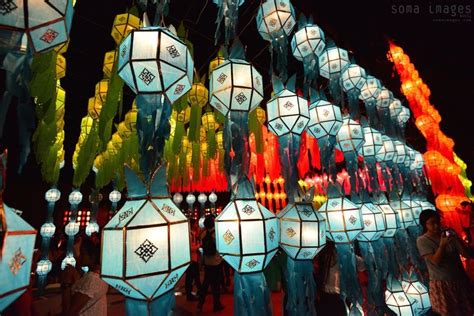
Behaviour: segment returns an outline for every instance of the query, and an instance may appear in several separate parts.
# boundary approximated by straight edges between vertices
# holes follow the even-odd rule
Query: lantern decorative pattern
[[[288,204],[278,215],[280,223],[280,247],[286,252],[288,256],[295,260],[312,260],[326,244],[326,223],[324,217],[314,209],[311,203],[297,203],[293,204]]]
[[[236,199],[228,204],[216,219],[216,245],[219,252],[228,263],[239,273],[250,273],[262,271],[269,263],[277,251],[280,238],[280,231],[278,227],[278,220],[275,215],[254,199]]]
[[[132,30],[119,46],[118,74],[131,89],[136,93],[140,94],[161,93],[166,95],[171,104],[191,89],[193,78],[193,70],[194,64],[189,51],[185,44],[175,35],[171,33],[168,29],[160,27],[148,27],[136,30]]]
[[[24,292],[30,283],[30,274],[31,270],[33,253],[36,235],[36,230],[16,214],[14,210],[2,202],[0,197],[0,222],[5,224],[2,234],[2,240],[0,240],[0,251],[1,255],[0,266],[0,273],[1,277],[0,288],[0,313]]]
[[[225,116],[231,111],[238,111],[249,112],[254,110],[263,99],[263,81],[261,75],[251,64],[244,60],[240,59],[230,59],[215,68],[211,75],[209,92],[210,98],[210,105]]]
[[[303,98],[298,96],[293,92],[287,89],[284,89],[273,97],[267,104],[268,125],[271,131],[276,135],[280,137],[291,133],[292,134],[300,135],[305,129],[310,119],[308,106],[308,102]]]
[[[319,57],[319,63],[320,73],[324,78],[328,79],[339,78],[342,70],[349,64],[349,60],[348,53],[346,50],[336,47],[330,47],[323,51]]]
[[[264,40],[271,41],[281,36],[289,36],[295,25],[295,13],[292,5],[289,0],[266,0],[259,8],[258,13],[256,18],[258,31]]]
[[[306,58],[310,56],[318,57],[324,50],[326,45],[325,42],[325,36],[323,30],[316,25],[306,25],[306,26],[297,31],[293,37],[291,42],[291,46],[293,55],[297,60],[302,61]]]
[[[357,152],[363,146],[364,142],[364,136],[361,125],[357,122],[353,120],[346,116],[343,119],[343,123],[337,135],[337,139],[336,148],[344,152]]]
[[[318,101],[311,103],[309,110],[310,118],[307,128],[308,133],[312,136],[317,139],[328,136],[336,136],[340,129],[342,125],[342,116],[341,111],[339,107],[324,100],[318,100]]]
[[[384,215],[381,210],[381,209],[376,207],[373,203],[368,202],[359,205],[361,210],[363,225],[363,229],[357,237],[358,240],[365,242],[375,241],[381,238],[386,230],[386,223],[384,219]]]

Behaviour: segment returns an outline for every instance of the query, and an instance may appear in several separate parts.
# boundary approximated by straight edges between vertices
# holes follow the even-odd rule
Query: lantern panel
[[[184,266],[171,272],[168,276],[161,284],[153,298],[159,297],[161,295],[173,289],[187,269],[188,265]],[[158,283],[154,282],[151,282],[150,281],[151,285],[156,284]]]
[[[101,275],[101,279],[120,292],[125,296],[128,297],[135,299],[139,299],[143,300],[147,298],[143,294],[138,291],[127,282],[120,279],[116,279],[107,277]],[[147,278],[140,278],[136,281],[140,280],[148,285],[149,284],[145,282],[148,282],[150,283],[155,281],[156,280],[152,277],[148,276]],[[160,278],[163,276],[159,276]]]
[[[50,260],[46,259],[47,260],[42,260],[38,261],[36,271],[37,275],[41,276],[45,276],[46,275],[50,272],[52,268],[52,264]],[[1,307],[0,309],[1,311]]]
[[[293,55],[297,60],[301,61],[305,58],[311,55],[315,57],[319,56],[323,51],[325,47],[325,36],[323,30],[316,25],[307,25],[301,29],[296,32],[292,39],[291,44],[292,51]]]
[[[362,214],[362,219],[364,227],[361,233],[356,237],[360,241],[375,241],[379,239],[386,231],[386,227],[383,214],[381,210],[371,203],[362,203],[360,207]]]
[[[375,205],[379,207],[382,212],[386,228],[385,232],[383,233],[383,237],[385,238],[389,238],[394,236],[396,232],[400,227],[396,211],[387,203],[380,203],[380,204]]]
[[[56,228],[54,224],[52,223],[45,223],[41,226],[40,231],[40,235],[45,238],[50,238],[54,236]]]
[[[146,203],[144,200],[130,200],[126,201],[122,208],[115,214],[105,226],[104,228],[118,228],[126,226],[132,218]],[[162,224],[165,220],[157,217],[159,219],[153,218],[154,222],[153,224]],[[146,211],[151,213],[153,212],[153,208],[147,207]],[[145,216],[147,219],[143,220],[145,221],[150,220],[150,218]],[[139,224],[139,218],[134,222]]]
[[[391,138],[385,135],[382,135],[382,146],[377,153],[375,157],[377,161],[382,162],[387,162],[394,161],[396,160],[397,152],[395,147],[395,143],[391,140]]]
[[[424,284],[419,281],[402,281],[402,286],[405,293],[416,301],[416,305],[418,312],[422,314],[427,312],[431,307],[431,305],[429,297],[429,293],[427,288]]]
[[[329,79],[338,78],[340,75],[343,68],[347,66],[350,62],[348,57],[348,53],[346,50],[336,47],[332,47],[330,48],[326,48],[319,57],[319,63],[320,73],[324,78]]]
[[[377,98],[381,92],[382,86],[379,80],[376,78],[372,76],[368,75],[365,82],[362,86],[360,96],[359,94],[359,99],[367,103],[368,102],[376,102]]]
[[[311,104],[309,112],[310,118],[307,129],[310,135],[318,139],[323,137],[330,136],[336,136],[339,130],[342,125],[342,115],[339,107],[332,104],[328,102],[323,100],[319,100]]]
[[[168,198],[166,199],[153,199],[154,206],[158,208],[161,212],[161,215],[164,216],[169,223],[173,223],[181,221],[187,221],[187,218],[180,210],[172,201],[172,200]]]
[[[279,1],[273,0],[268,0],[260,5],[256,19],[258,31],[264,40],[270,41],[281,36],[288,36],[295,25],[295,13],[292,5],[289,0],[283,0]]]
[[[127,37],[130,32],[135,29],[139,28],[140,24],[140,19],[134,15],[126,13],[120,14],[115,17],[111,34],[115,41],[117,45],[121,43],[124,38]]]
[[[420,204],[415,201],[412,199],[403,199],[403,202],[407,204],[410,208],[412,213],[413,221],[413,225],[411,226],[419,225],[419,217],[421,213],[423,210]]]
[[[115,251],[109,251],[106,256],[102,256],[102,268],[101,273],[105,275],[117,277],[122,277],[123,271],[123,247],[117,247],[117,245],[122,245],[124,240],[124,234],[122,230],[106,230],[104,229],[103,233],[102,250],[107,249],[112,249]]]

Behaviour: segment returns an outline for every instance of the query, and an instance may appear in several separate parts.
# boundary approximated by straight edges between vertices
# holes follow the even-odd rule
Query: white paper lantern
[[[80,223],[78,222],[69,222],[65,227],[65,231],[66,235],[70,236],[74,236],[79,232],[80,228]]]
[[[120,191],[116,190],[114,190],[110,192],[109,197],[110,202],[114,203],[118,203],[121,199],[121,195]]]
[[[40,235],[45,238],[49,238],[53,237],[55,233],[56,227],[53,223],[45,223],[41,226],[40,231]]]
[[[362,86],[360,96],[359,94],[359,99],[365,102],[371,102],[375,103],[377,99],[377,98],[381,92],[382,86],[379,80],[376,78],[372,76],[368,75],[365,82]]]
[[[399,224],[402,229],[406,229],[407,227],[415,225],[410,205],[406,204],[404,201],[396,199],[396,200],[391,200],[390,205],[397,214]]]
[[[355,91],[361,91],[366,81],[366,77],[367,77],[365,69],[364,69],[358,65],[354,64],[350,64],[344,68],[341,74],[341,78],[340,79],[342,88],[344,92]]]
[[[319,57],[319,68],[321,76],[327,79],[339,78],[342,70],[350,63],[347,51],[343,49],[336,47],[331,47],[324,50]]]
[[[364,138],[364,134],[363,134],[361,125],[357,122],[353,120],[347,116],[343,118],[343,123],[340,129],[337,134],[336,139],[337,139],[336,148],[344,152],[358,152],[361,148],[365,142]]]
[[[293,204],[288,204],[278,215],[280,223],[280,247],[286,252],[288,256],[295,260],[312,260],[326,244],[326,223],[324,217],[318,213],[311,203],[297,203]]]
[[[187,204],[191,206],[192,205],[195,203],[196,199],[195,195],[194,195],[191,193],[190,193],[186,196],[186,200]]]
[[[229,203],[219,215],[216,219],[215,223],[216,231],[216,245],[219,252],[228,263],[239,273],[250,273],[262,271],[269,263],[277,251],[280,238],[280,232],[278,226],[278,220],[275,215],[254,199],[237,199]]]
[[[146,93],[165,94],[171,104],[190,90],[193,82],[193,74],[194,64],[190,52],[184,43],[174,34],[169,29],[162,27],[147,27],[135,30],[132,30],[119,46],[118,74],[133,91],[138,94]]]
[[[392,208],[388,202],[383,202],[381,203],[377,203],[376,206],[379,207],[382,212],[385,225],[386,229],[382,236],[382,237],[386,238],[390,238],[394,236],[397,231],[400,227],[399,221],[398,219],[397,212]]]
[[[389,111],[391,119],[397,121],[398,123],[398,116],[402,110],[403,107],[399,99],[393,98],[393,99],[389,106]]]
[[[398,121],[402,127],[403,126],[404,126],[406,122],[410,119],[411,114],[409,109],[405,107],[402,106],[400,113],[398,115]]]
[[[388,308],[394,312],[398,316],[413,316],[418,315],[417,312],[416,301],[412,297],[407,295],[403,290],[402,286],[399,281],[392,277],[387,278],[387,288],[385,292],[385,302]]]
[[[367,126],[363,128],[364,142],[364,143],[358,152],[364,157],[375,157],[375,156],[380,150],[383,146],[382,134],[378,131],[370,127]]]
[[[272,41],[272,39],[276,39],[283,36],[289,36],[295,25],[295,13],[292,5],[289,0],[267,0],[260,5],[256,19],[257,23],[257,29],[264,40],[268,41]]]
[[[42,276],[46,275],[50,272],[52,268],[52,264],[50,260],[46,259],[45,259],[37,262],[37,266],[36,271],[37,275]]]
[[[316,25],[307,25],[296,32],[292,39],[291,43],[292,51],[293,55],[297,60],[302,61],[309,56],[314,56],[315,59],[322,53],[325,47],[325,36],[323,30]]]
[[[80,191],[76,190],[73,190],[69,195],[68,200],[70,204],[80,204],[82,200],[83,197]]]
[[[329,136],[336,136],[340,129],[342,125],[342,116],[341,111],[339,107],[324,100],[318,100],[310,105],[309,111],[310,119],[307,128],[308,133],[315,138],[318,139]]]
[[[395,140],[394,143],[397,154],[396,155],[394,158],[394,162],[398,164],[399,165],[405,165],[405,162],[410,160],[406,145],[401,142],[397,140]]]
[[[325,217],[326,221],[327,237],[336,243],[351,243],[363,229],[363,224],[361,211],[359,207],[345,197],[338,197],[336,198],[329,198],[321,207],[318,211]]]
[[[96,222],[89,222],[85,229],[85,232],[87,236],[91,236],[94,233],[98,233],[100,229],[99,226]]]
[[[73,267],[77,266],[76,265],[76,259],[72,256],[74,255],[70,254],[65,257],[61,263],[61,269],[63,270],[69,265]]]
[[[198,202],[201,204],[205,204],[207,200],[207,198],[206,194],[202,193],[201,192],[198,196]]]
[[[178,206],[181,202],[182,204],[183,199],[183,195],[181,193],[177,192],[173,195],[173,200]]]
[[[300,135],[305,129],[309,121],[309,112],[307,100],[298,96],[293,92],[287,89],[284,89],[273,97],[267,104],[267,109],[268,125],[271,132],[280,137],[290,133]]]
[[[422,315],[426,313],[430,310],[431,306],[428,289],[424,284],[417,280],[413,281],[411,280],[407,280],[403,279],[402,282],[403,291],[412,298],[416,301],[415,305],[417,309],[417,315]]]
[[[263,80],[260,74],[251,64],[244,60],[238,59],[229,59],[214,69],[211,75],[209,93],[211,106],[217,110],[225,116],[231,111],[236,111],[251,112],[259,105],[263,98]]]
[[[368,202],[359,205],[362,215],[362,219],[364,227],[360,234],[357,236],[357,240],[365,242],[376,241],[382,237],[386,230],[386,226],[383,213],[380,208],[376,207],[373,203]]]
[[[209,200],[211,203],[215,203],[217,201],[218,197],[216,194],[217,193],[212,192],[209,196]]]
[[[53,189],[49,189],[45,194],[45,199],[47,202],[51,202],[53,203],[57,202],[60,198],[61,194],[59,190],[55,188],[51,188]]]
[[[388,109],[393,100],[393,95],[391,91],[384,87],[381,90],[381,91],[377,97],[376,102],[377,108],[382,109]]]
[[[407,204],[410,208],[412,213],[413,221],[414,221],[412,225],[419,225],[419,217],[421,213],[423,210],[420,204],[412,198],[408,198],[406,199],[402,199],[403,202]]]
[[[379,150],[376,155],[376,160],[379,162],[389,162],[394,161],[396,160],[397,150],[396,152],[395,144],[389,136],[383,135],[382,136],[382,142],[383,140],[382,146]]]

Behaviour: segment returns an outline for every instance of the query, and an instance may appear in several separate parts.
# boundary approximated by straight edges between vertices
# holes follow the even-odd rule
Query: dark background
[[[376,1],[292,1],[298,16],[302,12],[313,16],[314,20],[339,47],[350,50],[357,63],[381,80],[407,106],[400,89],[399,79],[386,57],[389,38],[404,49],[431,90],[431,102],[442,115],[441,130],[455,141],[455,150],[467,164],[470,178],[474,178],[474,166],[469,166],[474,160],[474,148],[472,140],[474,86],[471,44],[473,39],[471,16],[458,17],[457,21],[446,20],[451,16],[443,14],[430,14],[429,7],[420,0]],[[57,211],[68,207],[67,196],[71,190],[73,173],[71,159],[79,135],[80,121],[87,111],[87,101],[94,93],[94,86],[102,77],[102,66],[104,53],[114,48],[115,44],[110,34],[114,16],[125,11],[132,2],[121,0],[77,0],[69,50],[65,55],[67,60],[67,73],[61,84],[67,91],[65,123],[65,136],[66,164],[62,171],[59,185],[62,195]],[[18,152],[17,143],[16,110],[14,104],[10,109],[2,145],[10,148],[7,183],[4,199],[8,205],[24,211],[24,217],[38,229],[44,219],[46,206],[43,198],[48,186],[43,182],[32,153],[21,175],[16,173]],[[171,0],[170,12],[165,22],[177,26],[182,19],[189,31],[189,40],[194,44],[195,64],[201,75],[207,72],[208,63],[215,55],[218,49],[214,44],[215,21],[217,9],[211,0]],[[247,1],[240,7],[238,32],[240,39],[245,46],[247,59],[261,72],[267,85],[266,94],[267,99],[271,90],[268,74],[269,60],[268,43],[261,38],[256,29],[255,18],[260,1]],[[414,126],[412,119],[407,127],[407,140],[414,148],[424,152],[424,140]],[[461,5],[466,12],[467,2],[451,0],[440,2],[432,1],[431,5]],[[289,56],[290,73],[303,70],[301,64]],[[86,202],[93,179],[91,175],[82,190]],[[124,113],[130,106],[133,95],[127,88],[124,106]],[[419,7],[419,13],[406,13],[411,8]],[[107,198],[110,188],[103,190]]]

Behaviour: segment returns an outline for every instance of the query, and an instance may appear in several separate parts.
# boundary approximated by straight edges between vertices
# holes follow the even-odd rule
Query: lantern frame
[[[284,135],[291,134],[301,135],[306,128],[310,119],[308,104],[307,100],[299,96],[295,93],[287,89],[284,89],[270,99],[267,104],[267,108],[268,126],[271,132],[280,137]]]
[[[280,38],[282,36],[289,36],[296,24],[294,8],[289,0],[265,0],[259,7],[256,19],[257,23],[257,28],[259,33],[263,39],[270,42],[274,39]]]
[[[341,111],[339,107],[327,101],[323,100],[318,100],[318,101],[311,103],[309,109],[310,120],[309,121],[306,130],[313,138],[319,139],[327,136],[331,136],[335,137],[339,131],[342,125],[343,121],[342,115]]]
[[[305,26],[297,31],[293,36],[291,42],[292,54],[297,60],[302,61],[311,55],[318,57],[324,50],[326,46],[325,40],[325,36],[324,31],[315,24],[311,24]]]
[[[360,204],[360,206],[364,228],[357,237],[357,240],[363,242],[368,242],[375,241],[379,239],[383,236],[386,231],[386,227],[384,215],[381,209],[377,207],[371,202],[364,203]]]
[[[327,48],[321,53],[322,54],[318,57],[319,65],[319,71],[321,76],[327,79],[336,79],[340,77],[341,73],[346,66],[350,64],[349,56],[347,50],[337,47],[333,47]]]

